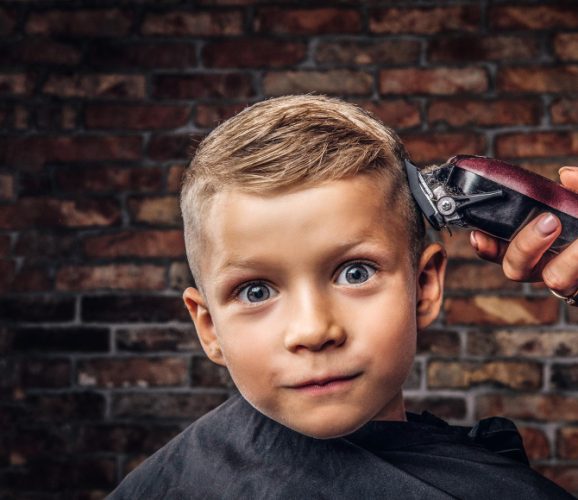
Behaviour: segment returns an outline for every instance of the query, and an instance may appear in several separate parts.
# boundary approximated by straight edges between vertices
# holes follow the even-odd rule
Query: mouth
[[[290,388],[305,392],[324,393],[331,392],[335,390],[343,389],[349,386],[351,382],[360,376],[362,372],[358,372],[350,375],[346,375],[328,376],[320,378],[312,379],[290,386]]]

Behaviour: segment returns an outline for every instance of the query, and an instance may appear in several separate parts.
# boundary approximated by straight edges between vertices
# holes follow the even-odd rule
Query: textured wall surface
[[[179,180],[190,150],[216,124],[254,101],[288,93],[321,92],[358,102],[399,131],[415,161],[423,165],[461,152],[500,156],[555,179],[559,166],[578,163],[578,8],[575,2],[449,1],[291,1],[201,0],[197,1],[5,0],[0,3],[0,471],[1,498],[100,498],[113,488],[124,475],[186,425],[227,398],[231,385],[226,374],[205,360],[179,296],[190,279],[185,262],[178,202]],[[518,422],[534,466],[571,491],[578,492],[578,308],[567,309],[542,287],[506,281],[499,267],[477,260],[467,244],[467,234],[443,235],[451,256],[444,311],[434,328],[421,334],[415,368],[406,385],[409,410],[427,409],[456,423],[469,424],[487,415],[505,415]]]

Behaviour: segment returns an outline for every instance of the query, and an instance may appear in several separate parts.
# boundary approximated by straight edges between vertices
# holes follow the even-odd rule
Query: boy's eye
[[[339,274],[336,281],[339,285],[355,285],[363,283],[369,279],[376,273],[376,269],[368,264],[360,263],[352,263],[343,268]]]
[[[241,302],[250,303],[255,303],[262,302],[269,299],[277,293],[270,286],[263,283],[252,283],[243,287],[238,291],[237,296]]]

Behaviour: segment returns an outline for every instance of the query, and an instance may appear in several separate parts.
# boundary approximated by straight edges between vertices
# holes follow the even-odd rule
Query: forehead
[[[266,195],[247,193],[235,188],[218,193],[208,208],[204,226],[206,241],[203,259],[203,270],[219,272],[229,263],[239,261],[270,261],[283,258],[305,259],[316,254],[327,255],[337,248],[364,242],[407,253],[408,241],[395,194],[388,181],[373,175],[359,175],[339,180],[327,181],[315,186],[274,195]]]

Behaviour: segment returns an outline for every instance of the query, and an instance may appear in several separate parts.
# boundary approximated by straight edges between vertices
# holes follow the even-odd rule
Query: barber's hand
[[[472,231],[470,238],[471,244],[481,258],[501,264],[505,275],[511,280],[527,282],[544,282],[547,287],[563,296],[572,296],[578,291],[578,239],[557,255],[545,252],[561,233],[561,224],[558,218],[549,213],[543,213],[526,225],[510,243],[499,240],[478,231]],[[562,185],[571,190],[578,193],[578,167],[563,167],[559,172]]]

